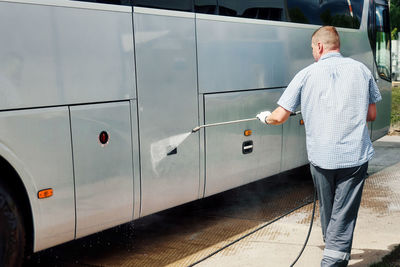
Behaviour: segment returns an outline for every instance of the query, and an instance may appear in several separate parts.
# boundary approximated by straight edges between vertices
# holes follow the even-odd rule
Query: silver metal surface
[[[65,0],[0,0],[0,2],[6,2],[26,4],[32,4],[49,6],[80,8],[86,9],[101,10],[111,11],[118,12],[132,12],[132,7],[130,6],[118,5],[104,4],[100,4],[92,2],[77,1]]]
[[[302,117],[299,112],[296,116],[290,116],[288,120],[283,124],[282,149],[281,172],[305,165],[309,162],[308,161],[306,146],[305,126],[300,124]]]
[[[205,196],[209,196],[277,173],[280,171],[282,132],[282,126],[276,126],[263,124],[257,121],[246,122],[216,127],[205,128],[206,176]],[[282,92],[282,89],[274,89],[270,90],[262,90],[205,95],[205,120],[206,124],[222,121],[229,121],[235,119],[254,117],[261,111],[274,109],[277,101]],[[249,140],[253,141],[253,152],[246,154],[242,154],[242,143]],[[244,131],[249,129],[253,132],[251,136],[244,136]]]
[[[196,18],[197,35],[199,88],[201,93],[206,93],[263,88],[282,87],[286,86],[297,72],[313,62],[310,44],[311,35],[318,26],[300,28],[288,27],[267,24],[243,23],[236,21],[214,20],[202,18]],[[373,58],[366,31],[356,30],[349,31],[345,30],[340,30],[342,41],[342,51],[343,55],[352,57],[361,61],[372,69]]]
[[[74,239],[75,230],[74,189],[71,152],[69,118],[67,107],[47,109],[35,109],[16,111],[0,112],[0,155],[13,166],[23,182],[29,197],[33,215],[34,252],[49,247]],[[55,191],[52,197],[44,199],[37,199],[38,190],[51,188]]]
[[[198,198],[199,184],[199,139],[196,134],[189,134],[194,126],[199,125],[198,118],[198,105],[196,67],[195,34],[195,21],[191,18],[182,18],[167,16],[134,13],[135,41],[139,116],[142,202],[141,209],[141,216],[145,215],[187,202]],[[167,150],[172,149],[176,146],[175,142],[185,135],[190,135],[177,146],[177,154],[167,156]]]
[[[141,192],[140,160],[139,145],[139,138],[138,113],[137,100],[131,100],[130,103],[131,120],[132,130],[131,129],[132,137],[132,148],[133,170],[133,203],[134,207],[133,214],[133,219],[139,218],[140,214]]]
[[[381,137],[387,134],[390,125],[391,115],[390,117],[391,112],[392,94],[392,83],[380,78],[378,80],[378,85],[382,96],[382,100],[376,104],[377,111],[377,115],[376,119],[372,124],[372,134],[371,139],[376,140]]]
[[[128,13],[28,4],[0,2],[0,34],[2,38],[2,48],[0,52],[0,110],[9,109],[48,106],[127,99],[135,98],[135,82],[132,15]]]
[[[205,132],[204,130],[200,130],[198,135],[199,137],[199,144],[200,148],[199,155],[199,164],[200,168],[199,173],[199,183],[198,198],[202,198],[204,195],[206,178],[205,175],[206,168],[205,167]],[[199,112],[199,123],[201,124],[205,124],[204,107],[204,101],[205,103],[204,95],[200,95],[199,98],[198,108]]]
[[[129,102],[76,106],[70,107],[74,166],[76,201],[76,238],[100,231],[113,226],[130,221],[133,217],[133,190],[132,147],[130,108]],[[109,136],[109,142],[104,145],[99,142],[99,134],[105,130]]]
[[[173,10],[169,10],[152,8],[148,8],[135,6],[134,9],[134,13],[137,14],[143,14],[154,15],[167,16],[185,18],[190,18],[194,19],[195,18],[195,14],[190,12],[177,11]]]

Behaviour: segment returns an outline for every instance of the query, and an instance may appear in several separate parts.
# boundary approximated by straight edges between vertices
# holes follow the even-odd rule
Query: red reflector
[[[38,198],[41,199],[51,197],[53,194],[53,189],[49,188],[48,189],[44,189],[39,191],[38,194]]]
[[[99,134],[99,140],[102,145],[103,145],[107,144],[109,140],[109,136],[107,132],[103,131]]]

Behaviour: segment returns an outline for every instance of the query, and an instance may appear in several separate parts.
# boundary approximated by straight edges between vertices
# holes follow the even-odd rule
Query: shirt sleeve
[[[306,71],[304,70],[298,73],[289,84],[280,98],[277,103],[278,105],[291,112],[295,111],[298,105],[300,105],[301,97],[301,89],[303,88]]]
[[[372,104],[377,102],[383,99],[381,95],[378,87],[376,83],[374,78],[373,78],[371,74],[369,82],[369,104]]]

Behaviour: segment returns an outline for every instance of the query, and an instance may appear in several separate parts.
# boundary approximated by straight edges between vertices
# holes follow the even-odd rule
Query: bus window
[[[284,20],[284,1],[258,0],[247,0],[249,1],[237,0],[234,1],[230,0],[218,0],[219,10],[219,14],[226,16],[233,16],[240,17],[257,19],[270,20],[280,21]]]
[[[390,44],[390,38],[389,15],[389,11],[387,6],[380,5],[376,5],[375,15],[376,37],[376,58],[377,70],[381,78],[388,80],[392,79],[391,78],[391,70],[390,49],[391,49]]]
[[[193,10],[193,4],[192,0],[134,0],[134,6],[144,7],[155,8],[171,10],[184,11],[192,12]]]
[[[131,4],[131,0],[78,0],[80,1],[86,2],[90,2],[106,4],[121,5],[125,5],[130,6]],[[78,1],[77,0],[73,0],[76,1]]]
[[[217,14],[217,0],[195,0],[195,12],[199,13],[212,14]]]
[[[363,5],[363,0],[287,0],[287,4],[289,17],[289,21],[299,23],[319,25],[331,25],[337,27],[354,28],[358,29],[360,27]]]

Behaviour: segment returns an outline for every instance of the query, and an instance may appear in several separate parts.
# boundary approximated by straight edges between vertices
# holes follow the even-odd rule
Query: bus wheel
[[[23,262],[24,256],[25,244],[26,242],[24,226],[22,218],[23,218],[15,200],[13,198],[6,186],[0,181],[0,266],[21,266]]]

